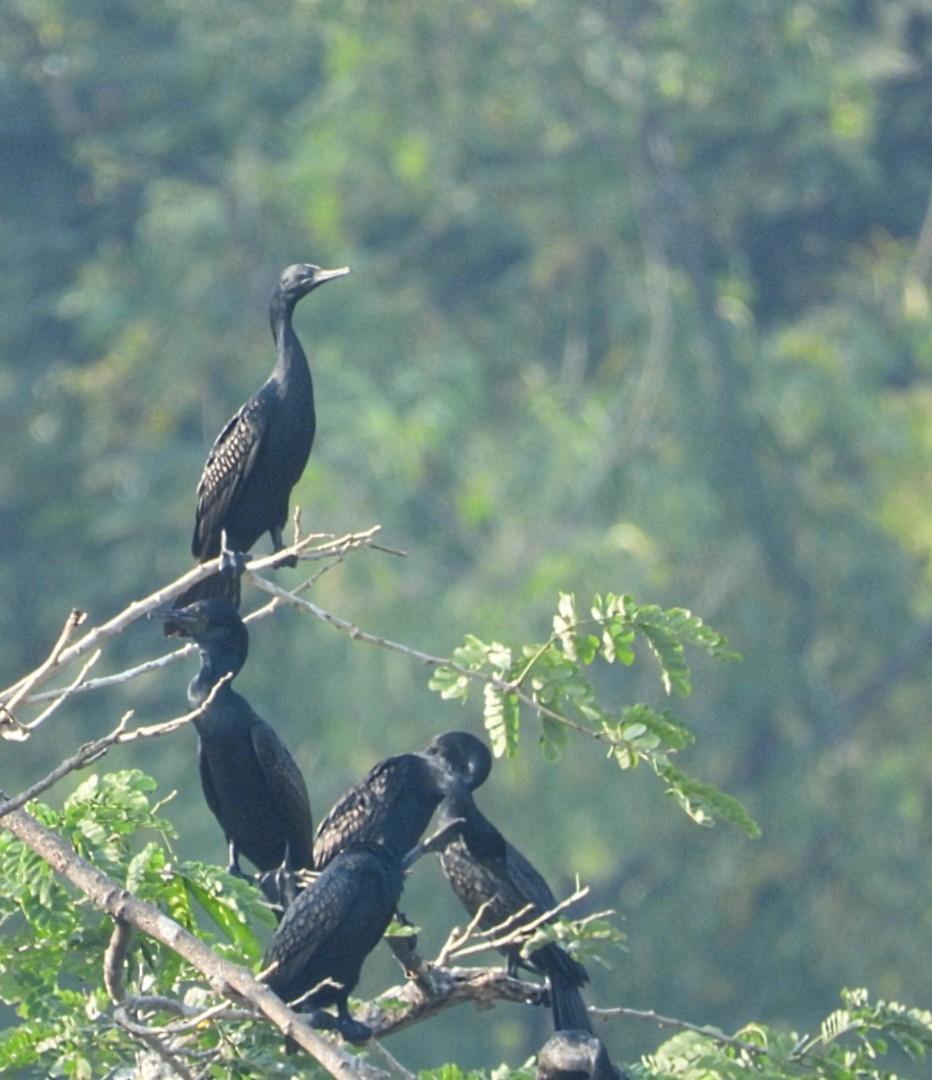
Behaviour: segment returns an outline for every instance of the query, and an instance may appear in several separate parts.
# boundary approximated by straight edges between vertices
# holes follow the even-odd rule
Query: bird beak
[[[204,624],[204,617],[184,610],[173,610],[168,608],[155,609],[148,613],[148,618],[165,622],[169,621],[176,624],[186,631],[194,631],[202,628]]]
[[[319,270],[315,276],[315,284],[318,285],[327,281],[347,275],[351,273],[350,267],[347,266],[336,269],[326,270]]]

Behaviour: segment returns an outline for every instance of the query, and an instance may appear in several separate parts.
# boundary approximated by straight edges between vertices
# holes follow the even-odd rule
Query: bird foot
[[[284,543],[281,529],[271,529],[270,534],[272,539],[273,549],[273,554],[276,554],[284,549]],[[284,567],[293,568],[298,565],[298,559],[296,555],[283,555],[274,565],[273,569],[278,569]]]
[[[368,1041],[372,1036],[372,1029],[367,1025],[348,1016],[343,1017],[335,1016],[331,1013],[323,1009],[316,1009],[303,1014],[310,1026],[319,1030],[335,1030],[347,1041],[355,1045],[360,1045]]]
[[[345,1040],[355,1045],[363,1045],[371,1039],[373,1034],[372,1028],[361,1022],[348,1017],[338,1021],[336,1028]]]
[[[280,919],[299,893],[303,887],[297,874],[284,864],[277,869],[257,875],[256,881],[264,896]]]
[[[243,574],[248,560],[246,554],[223,548],[220,553],[219,569],[221,573],[229,577],[239,577]]]
[[[238,855],[231,844],[229,862],[226,868],[226,872],[231,876],[247,881],[254,882],[254,878],[243,871],[238,860]]]

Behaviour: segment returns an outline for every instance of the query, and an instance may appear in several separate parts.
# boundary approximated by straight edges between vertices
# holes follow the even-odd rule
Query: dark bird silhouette
[[[544,1045],[538,1053],[537,1080],[629,1080],[626,1074],[611,1062],[603,1044],[595,1035],[586,1030],[570,1030],[556,1032]]]
[[[467,785],[453,786],[440,807],[438,832],[418,847],[417,854],[427,851],[439,851],[442,868],[454,892],[471,916],[475,916],[485,906],[478,925],[485,931],[507,924],[507,930],[520,928],[557,906],[557,901],[543,877],[478,809]],[[591,1031],[588,1013],[579,988],[589,981],[584,967],[557,944],[549,943],[533,951],[526,961],[521,958],[520,943],[502,947],[509,973],[516,976],[519,966],[528,967],[548,977],[555,1031],[577,1029]]]
[[[407,753],[390,757],[377,764],[362,781],[343,795],[320,824],[314,844],[314,860],[317,869],[323,869],[337,853],[354,841],[368,841],[383,844],[401,860],[417,845],[437,807],[453,786],[464,785],[469,789],[482,783],[488,774],[491,760],[488,750],[478,739],[466,732],[450,732],[435,738],[420,753]],[[483,773],[483,761],[488,761]]]
[[[313,1027],[335,1029],[349,1042],[364,1043],[371,1035],[371,1028],[349,1016],[348,995],[357,986],[363,961],[378,943],[396,910],[403,889],[403,872],[398,857],[380,844],[352,843],[333,857],[321,874],[299,894],[287,909],[263,960],[263,980],[285,1003],[293,1003],[296,1010],[309,1013],[309,1022]],[[336,1005],[336,1016],[324,1010]]]
[[[309,264],[295,264],[284,270],[270,302],[270,322],[277,353],[274,369],[265,383],[229,420],[216,439],[205,464],[197,490],[196,518],[192,544],[193,557],[201,564],[222,554],[222,572],[192,586],[174,605],[181,608],[201,598],[223,599],[239,607],[239,574],[244,556],[264,533],[269,531],[275,552],[283,547],[282,531],[287,521],[291,490],[302,475],[312,447],[316,425],[313,385],[306,355],[292,325],[293,310],[300,299],[324,283],[350,273],[349,267],[326,271]],[[166,624],[166,633],[179,632],[170,622]]]
[[[307,788],[297,764],[272,727],[255,713],[249,703],[232,689],[231,682],[244,665],[248,651],[248,629],[234,608],[224,601],[202,600],[178,610],[153,612],[157,617],[175,619],[200,649],[201,668],[188,687],[188,700],[193,709],[203,704],[224,676],[230,675],[194,723],[199,736],[198,761],[204,796],[229,842],[229,871],[243,877],[238,858],[244,855],[261,872],[312,867],[313,828]]]

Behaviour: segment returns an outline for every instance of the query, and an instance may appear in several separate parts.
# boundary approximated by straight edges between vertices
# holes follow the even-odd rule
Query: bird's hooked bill
[[[348,265],[340,268],[328,270],[320,270],[315,276],[318,284],[329,280],[347,275],[351,273],[351,269]]]
[[[154,609],[148,613],[148,619],[172,623],[185,630],[197,630],[203,628],[205,620],[202,614],[184,609],[159,608],[161,609]]]

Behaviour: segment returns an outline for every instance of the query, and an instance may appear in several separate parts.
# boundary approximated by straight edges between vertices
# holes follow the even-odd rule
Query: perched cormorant
[[[296,302],[322,284],[350,273],[349,266],[327,271],[310,264],[296,264],[284,269],[270,302],[270,321],[277,352],[276,363],[268,380],[228,421],[213,444],[197,488],[197,508],[191,551],[198,562],[205,562],[223,553],[227,563],[222,572],[194,585],[175,602],[180,609],[200,598],[221,598],[239,607],[239,576],[235,571],[242,560],[235,558],[249,551],[265,531],[270,533],[275,552],[283,547],[282,531],[287,521],[291,490],[302,475],[311,450],[316,425],[313,386],[306,355],[291,323]],[[166,623],[166,633],[179,632],[171,623]]]
[[[199,737],[198,760],[204,794],[229,843],[230,871],[242,876],[238,856],[246,856],[261,873],[275,871],[287,861],[287,869],[312,868],[313,827],[307,788],[297,764],[272,727],[257,715],[246,700],[231,688],[232,678],[219,687],[208,707],[194,721]],[[200,651],[201,668],[188,687],[188,699],[193,709],[202,704],[219,681],[228,673],[234,678],[244,664],[248,650],[248,630],[233,606],[219,600],[202,600],[178,610],[153,612],[158,618],[175,620],[195,641]]]
[[[488,774],[491,760],[488,750],[477,738],[466,732],[451,732],[434,738],[422,752],[396,755],[377,764],[362,781],[343,795],[320,824],[314,844],[315,867],[322,870],[338,852],[354,841],[370,841],[383,844],[401,860],[417,845],[437,807],[454,786],[464,786],[470,790],[482,783]],[[482,769],[487,757],[489,766]]]
[[[438,832],[418,847],[420,851],[438,851],[443,870],[453,890],[470,915],[474,916],[485,906],[480,922],[482,930],[490,930],[506,923],[509,930],[521,927],[557,906],[557,901],[545,880],[524,856],[510,844],[477,807],[467,785],[453,786],[440,807]],[[558,944],[549,943],[533,951],[526,961],[520,957],[520,943],[502,948],[510,974],[515,975],[519,966],[529,967],[547,977],[550,987],[555,1031],[574,1029],[591,1030],[587,1010],[579,990],[589,979],[585,968]]]
[[[388,849],[377,843],[352,843],[334,856],[320,875],[309,884],[288,907],[263,959],[263,970],[277,965],[261,978],[285,1003],[293,1003],[298,1011],[309,1013],[309,1021],[314,1027],[338,1030],[346,1040],[355,1043],[366,1042],[372,1029],[348,1015],[348,996],[358,983],[362,963],[378,943],[391,920],[403,890],[403,873],[399,859]],[[337,1008],[337,1016],[323,1010],[334,1004]]]
[[[537,1080],[627,1080],[627,1075],[611,1062],[603,1044],[595,1035],[586,1030],[570,1030],[556,1032],[544,1045],[538,1053]]]

